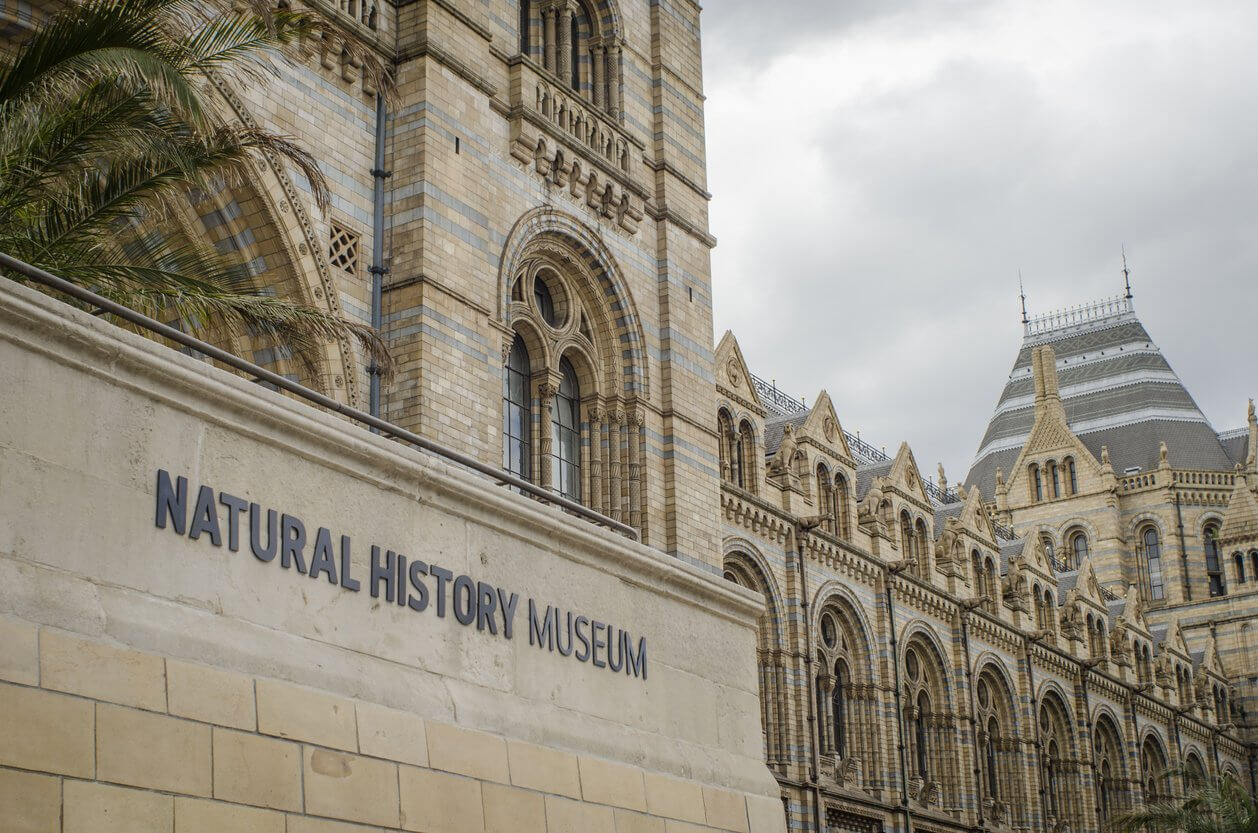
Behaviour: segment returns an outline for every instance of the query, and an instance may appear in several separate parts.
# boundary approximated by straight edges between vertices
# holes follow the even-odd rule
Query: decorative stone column
[[[592,96],[593,104],[597,107],[603,107],[605,99],[605,75],[606,49],[601,43],[592,47],[591,54]]]
[[[545,488],[552,487],[552,432],[554,399],[558,391],[558,384],[553,380],[547,379],[538,386],[538,395],[540,399],[538,437],[539,458],[538,463],[538,484]]]
[[[609,414],[608,431],[609,459],[608,479],[609,483],[609,500],[607,513],[615,520],[622,521],[621,483],[623,478],[621,446],[621,427],[625,421],[625,414],[622,409],[616,408]]]
[[[642,516],[641,497],[642,493],[641,474],[641,457],[640,438],[645,417],[643,412],[635,409],[628,416],[629,476],[628,480],[629,490],[629,524],[636,529],[640,529]]]
[[[571,6],[565,4],[560,7],[557,24],[558,30],[558,51],[555,71],[565,88],[570,85],[572,68],[571,63],[572,51],[571,28],[573,14]]]
[[[604,512],[603,447],[603,424],[606,417],[606,411],[601,405],[595,404],[590,410],[589,422],[590,466],[590,488],[588,496],[589,505],[594,511]]]
[[[555,48],[556,40],[556,9],[552,6],[543,10],[544,26],[544,65],[547,70],[554,72],[556,67],[556,52]]]
[[[614,119],[619,119],[623,108],[623,102],[621,90],[621,75],[620,71],[621,47],[618,43],[612,43],[607,49],[608,105],[607,110]]]

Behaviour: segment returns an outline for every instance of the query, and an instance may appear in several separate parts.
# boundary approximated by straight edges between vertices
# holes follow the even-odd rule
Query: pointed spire
[[[1018,273],[1022,315],[1022,323],[1026,326],[1029,322],[1029,320],[1026,303],[1026,297],[1023,284],[1023,280],[1021,271],[1019,267]]]
[[[1247,420],[1248,424],[1248,434],[1247,469],[1252,473],[1258,473],[1258,417],[1256,417],[1254,400],[1250,398],[1248,404]]]
[[[1123,271],[1125,286],[1125,299],[1130,301],[1133,297],[1129,277],[1129,269],[1127,263],[1125,252],[1125,243],[1122,247],[1122,255]]]

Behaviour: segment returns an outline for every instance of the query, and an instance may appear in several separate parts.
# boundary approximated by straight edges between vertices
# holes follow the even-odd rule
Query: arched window
[[[531,23],[531,0],[520,0],[519,5],[519,38],[520,52],[525,55],[529,54]]]
[[[1078,488],[1076,468],[1073,458],[1066,458],[1065,463],[1069,485],[1069,492],[1072,496],[1078,493]]]
[[[1107,821],[1118,811],[1122,809],[1124,789],[1122,782],[1125,772],[1120,751],[1122,747],[1121,736],[1112,720],[1104,714],[1097,722],[1094,737],[1094,753],[1100,779],[1097,791],[1098,812],[1102,821]]]
[[[751,422],[744,420],[740,423],[735,457],[738,469],[737,485],[753,493],[757,493],[757,473],[755,465],[755,437]]]
[[[909,515],[906,511],[901,513],[900,519],[901,533],[901,545],[903,558],[908,559],[912,558],[913,553],[914,537],[912,522]]]
[[[1164,599],[1164,584],[1159,534],[1154,526],[1146,526],[1141,533],[1142,553],[1140,553],[1144,561],[1147,579],[1147,589],[1150,601],[1158,601]]]
[[[1076,531],[1070,539],[1070,549],[1073,553],[1073,563],[1066,565],[1070,569],[1079,569],[1084,561],[1089,555],[1089,549],[1087,535],[1082,531]]]
[[[919,518],[916,523],[916,529],[914,554],[917,564],[917,573],[921,578],[930,578],[930,550],[926,526],[923,520]]]
[[[1141,783],[1142,795],[1144,804],[1151,805],[1159,802],[1169,797],[1165,785],[1166,771],[1167,767],[1166,758],[1159,744],[1152,736],[1148,736],[1142,746],[1140,758],[1141,770]]]
[[[576,374],[570,362],[565,358],[560,361],[561,380],[554,399],[552,422],[552,485],[555,490],[572,500],[580,500],[581,495],[580,470],[580,422],[579,418],[580,394]]]
[[[530,361],[527,349],[521,337],[517,334],[513,340],[508,362],[503,371],[503,465],[504,469],[525,479],[531,479],[530,437],[531,433],[530,406]]]
[[[1059,565],[1055,551],[1055,546],[1053,540],[1048,534],[1040,536],[1046,559],[1051,568],[1055,570],[1059,569]]]
[[[1250,560],[1251,574],[1255,580],[1258,580],[1258,550],[1249,552]]]
[[[1239,552],[1235,552],[1233,556],[1235,571],[1235,579],[1238,584],[1244,584],[1246,580],[1244,556]]]
[[[739,483],[739,473],[737,464],[738,458],[737,450],[738,440],[734,430],[732,416],[722,407],[718,412],[718,438],[719,460],[722,478],[728,482]]]
[[[930,713],[930,702],[926,692],[922,690],[917,697],[913,718],[914,760],[916,767],[917,774],[923,778],[927,778],[929,774],[928,736],[927,717]]]
[[[1205,786],[1207,780],[1204,766],[1199,756],[1194,752],[1189,752],[1186,758],[1185,769],[1185,775],[1187,783],[1190,789]]]
[[[975,549],[971,555],[971,562],[973,577],[974,592],[976,597],[981,597],[987,594],[988,590],[986,586],[986,574],[979,551]]]
[[[1059,811],[1057,774],[1060,758],[1060,751],[1056,738],[1052,738],[1047,744],[1044,759],[1044,785],[1048,807],[1048,813],[1051,818],[1057,818]]]
[[[1226,594],[1226,587],[1217,537],[1218,533],[1218,527],[1214,525],[1208,525],[1204,531],[1206,570],[1209,584],[1209,592],[1211,596],[1220,596]]]
[[[753,559],[743,553],[731,553],[724,558],[724,575],[726,579],[758,593],[764,601],[764,608],[757,619],[757,653],[759,677],[758,685],[765,758],[770,767],[780,772],[786,757],[785,719],[782,714],[787,692],[786,673],[781,660],[780,622],[778,601],[766,574]]]
[[[838,527],[837,535],[844,540],[850,540],[849,492],[846,478],[841,474],[836,476],[835,485],[836,516]]]
[[[815,473],[817,488],[817,500],[816,505],[819,515],[833,514],[833,488],[828,469],[823,463],[818,463]],[[835,533],[835,517],[830,517],[824,521],[823,527],[827,532]]]
[[[1038,465],[1032,464],[1030,468],[1030,473],[1032,484],[1034,499],[1037,503],[1044,499],[1043,491],[1043,485],[1041,471]]]
[[[1049,469],[1052,488],[1052,494],[1053,498],[1058,498],[1061,496],[1060,491],[1060,474],[1058,466],[1055,461],[1050,461],[1048,465]]]
[[[987,575],[986,584],[990,598],[985,606],[988,611],[992,613],[996,613],[1000,594],[1000,585],[997,579],[996,573],[997,569],[995,561],[990,558],[986,558],[986,573]]]
[[[840,660],[835,664],[834,673],[835,679],[831,701],[834,741],[834,749],[841,758],[847,757],[847,731],[846,708],[847,688],[850,684],[850,677],[845,664]]]
[[[1000,795],[999,788],[996,755],[996,739],[999,735],[999,729],[994,718],[988,721],[985,748],[985,758],[987,781],[986,785],[989,796],[994,798]]]
[[[581,86],[580,70],[581,60],[584,51],[581,33],[581,22],[578,14],[573,14],[570,25],[570,46],[571,86],[573,90],[580,90]]]

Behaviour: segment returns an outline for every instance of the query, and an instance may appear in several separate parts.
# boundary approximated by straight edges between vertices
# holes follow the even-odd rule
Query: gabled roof
[[[1107,445],[1114,470],[1119,475],[1132,466],[1147,470],[1157,467],[1159,442],[1167,442],[1172,467],[1227,471],[1235,464],[1220,439],[1135,314],[1130,298],[1117,298],[1034,320],[1026,324],[1023,343],[965,482],[979,485],[985,495],[993,494],[997,467],[1010,474],[1035,420],[1032,349],[1043,344],[1053,346],[1060,393],[1069,427],[1097,459],[1102,445]]]

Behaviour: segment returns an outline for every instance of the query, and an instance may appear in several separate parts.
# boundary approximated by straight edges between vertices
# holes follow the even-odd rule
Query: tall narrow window
[[[1033,480],[1034,497],[1036,502],[1043,501],[1043,483],[1040,468],[1036,465],[1031,465],[1031,473]]]
[[[529,55],[530,26],[531,8],[531,0],[519,0],[519,30],[520,52],[525,55]]]
[[[530,452],[530,396],[529,391],[530,363],[527,349],[521,336],[516,334],[503,375],[503,468],[525,479],[531,479]]]
[[[1078,493],[1077,475],[1075,464],[1072,458],[1067,458],[1066,463],[1069,485],[1069,489],[1071,496]]]
[[[1241,553],[1237,552],[1233,556],[1235,568],[1236,580],[1237,584],[1244,584],[1246,580],[1244,559]]]
[[[835,745],[835,750],[840,757],[847,757],[846,706],[846,688],[849,678],[843,662],[839,660],[835,668],[835,681],[832,699],[832,707]]]
[[[1072,539],[1073,551],[1073,564],[1067,566],[1073,569],[1079,569],[1089,554],[1088,542],[1086,534],[1082,532],[1076,532]]]
[[[817,725],[818,733],[818,744],[821,749],[827,751],[830,749],[830,743],[829,734],[824,705],[825,703],[823,680],[819,675],[815,681],[815,696],[819,717]]]
[[[1207,526],[1204,532],[1206,568],[1209,586],[1209,592],[1211,596],[1223,596],[1226,592],[1226,588],[1217,537],[1218,532],[1215,526]]]
[[[555,397],[552,421],[552,485],[560,494],[573,500],[581,500],[580,481],[579,404],[580,399],[579,388],[575,372],[570,362],[566,358],[560,361],[561,382]]]
[[[836,496],[837,510],[836,514],[838,525],[838,535],[845,540],[850,537],[850,524],[848,504],[848,488],[846,479],[841,475],[836,478]]]
[[[1060,475],[1058,465],[1054,462],[1050,462],[1049,466],[1052,488],[1052,495],[1054,499],[1060,497]]]
[[[915,760],[918,775],[925,779],[928,775],[928,739],[927,719],[930,709],[929,701],[924,691],[919,694],[916,704],[913,729]]]
[[[1101,765],[1100,772],[1100,783],[1098,799],[1100,814],[1102,821],[1108,820],[1111,813],[1111,787],[1113,775],[1111,766],[1108,760],[1104,760]]]
[[[1146,564],[1147,574],[1147,581],[1150,599],[1156,601],[1164,599],[1164,585],[1159,536],[1156,529],[1150,526],[1143,531],[1142,538],[1144,551],[1143,556]]]
[[[1044,767],[1045,777],[1045,792],[1047,797],[1049,814],[1052,818],[1059,814],[1058,807],[1057,784],[1056,772],[1057,764],[1060,756],[1056,739],[1055,738],[1049,741]]]
[[[1258,551],[1251,551],[1249,554],[1250,558],[1251,574],[1254,578],[1255,581],[1258,581]]]
[[[995,719],[991,718],[988,723],[985,747],[985,756],[988,796],[993,799],[999,797],[996,754],[996,739],[999,735],[999,728]]]
[[[583,52],[581,47],[580,28],[578,17],[574,14],[571,21],[570,42],[571,85],[573,90],[580,91],[580,57]]]

